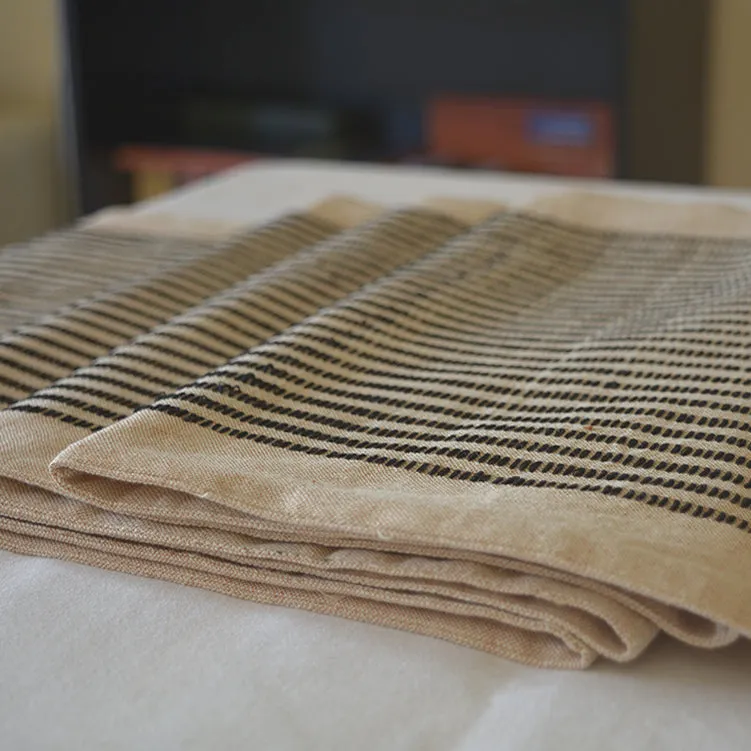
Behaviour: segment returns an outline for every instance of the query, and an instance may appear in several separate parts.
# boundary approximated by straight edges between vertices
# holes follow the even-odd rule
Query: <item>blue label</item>
[[[591,117],[587,113],[556,111],[535,111],[527,117],[527,129],[530,139],[535,142],[548,145],[581,147],[589,145],[593,139],[595,127]]]

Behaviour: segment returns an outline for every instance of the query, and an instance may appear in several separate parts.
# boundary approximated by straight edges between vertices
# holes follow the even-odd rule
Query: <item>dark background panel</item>
[[[601,100],[613,106],[617,120],[619,176],[697,181],[700,93],[706,0],[306,0],[66,0],[74,109],[84,207],[87,211],[122,197],[122,180],[111,173],[107,152],[121,143],[190,144],[197,141],[185,128],[186,108],[203,99],[236,102],[282,102],[356,112],[370,143],[352,158],[377,158],[394,150],[418,148],[422,137],[422,112],[428,100],[439,94],[471,94]],[[665,99],[672,116],[647,115],[641,102],[659,109]],[[686,124],[679,139],[674,131],[680,118]],[[681,150],[670,145],[683,139]]]

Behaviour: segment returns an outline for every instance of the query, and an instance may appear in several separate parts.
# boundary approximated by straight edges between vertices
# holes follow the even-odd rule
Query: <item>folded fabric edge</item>
[[[78,224],[80,229],[130,234],[136,232],[159,236],[217,239],[228,237],[251,228],[254,223],[243,220],[191,218],[169,213],[144,213],[127,206],[114,206],[102,210],[82,219]],[[372,220],[385,211],[386,207],[381,204],[346,195],[333,195],[312,205],[302,212],[308,215],[329,222],[342,229],[349,229]],[[505,209],[505,205],[498,202],[440,197],[426,199],[421,205],[469,225],[484,221],[494,214]]]
[[[216,240],[232,236],[251,228],[258,223],[245,220],[195,218],[169,213],[145,213],[128,206],[114,206],[102,210],[82,219],[78,224],[79,229],[129,234],[140,233],[157,236],[180,237]],[[342,229],[350,228],[374,218],[383,211],[383,207],[378,204],[344,196],[331,196],[300,212],[330,223]]]
[[[380,204],[349,196],[333,195],[310,206],[305,213],[322,220],[327,221],[343,229],[350,229],[374,219],[385,211],[385,207]]]
[[[309,213],[319,218],[328,220],[344,228],[350,228],[374,219],[389,208],[385,206],[349,196],[334,195],[314,205],[309,209]],[[498,202],[436,196],[429,198],[409,208],[421,208],[431,210],[467,225],[477,224],[506,209],[506,205]]]
[[[526,212],[592,229],[607,231],[637,232],[641,234],[672,234],[692,237],[699,236],[723,238],[751,238],[751,211],[726,204],[703,202],[677,203],[664,200],[657,200],[590,192],[565,192],[533,200],[520,208]]]
[[[230,237],[249,228],[248,222],[242,221],[198,219],[167,213],[140,213],[129,207],[117,207],[104,209],[80,220],[77,225],[78,230],[99,231],[116,234],[144,234],[160,237],[215,240]]]
[[[467,488],[464,492],[465,509],[446,520],[441,508],[451,503],[453,488],[446,484],[446,496],[437,496],[434,488],[405,487],[396,471],[381,467],[371,492],[354,493],[340,484],[337,469],[313,457],[295,457],[295,462],[275,449],[267,449],[268,466],[277,465],[277,471],[266,471],[242,482],[228,498],[226,482],[208,483],[202,488],[201,498],[247,514],[251,528],[256,520],[281,525],[313,542],[323,538],[346,545],[348,540],[387,540],[391,549],[407,555],[425,545],[441,551],[444,558],[463,558],[475,552],[533,563],[609,585],[680,608],[740,632],[751,633],[751,616],[744,600],[734,597],[743,582],[731,588],[717,588],[717,572],[726,570],[727,559],[716,560],[717,548],[709,543],[714,533],[681,516],[670,540],[660,531],[659,509],[637,504],[645,513],[631,532],[622,528],[621,519],[630,512],[631,502],[614,499],[603,509],[600,500],[570,492],[553,491],[535,499],[512,487],[487,492]],[[114,511],[148,515],[148,501],[139,497],[138,483],[154,484],[154,478],[140,473],[124,472],[112,460],[89,451],[93,441],[87,438],[62,452],[50,465],[55,480],[66,494],[88,500]],[[197,491],[186,486],[181,467],[173,467],[159,477],[159,493],[164,501],[181,501]],[[316,477],[316,482],[305,486],[305,520],[292,521],[300,501],[299,476]],[[225,446],[221,477],[229,477],[238,458],[235,447]],[[664,563],[666,554],[682,565],[668,568],[655,582],[654,573]],[[173,440],[190,447],[190,436],[178,425]],[[684,550],[695,545],[703,554],[695,561],[686,561]],[[428,534],[410,528],[414,513],[418,513]],[[191,463],[200,465],[203,458],[191,450]],[[548,517],[542,534],[535,524],[538,519]],[[405,511],[404,494],[409,496],[410,505]]]
[[[421,205],[445,214],[454,219],[470,225],[483,222],[498,213],[507,209],[505,204],[493,201],[488,201],[437,196],[424,200]]]
[[[317,591],[316,587],[294,586],[295,577],[282,574],[265,582],[263,576],[252,575],[250,579],[233,577],[230,564],[223,565],[210,557],[174,550],[167,553],[161,546],[107,538],[7,518],[0,532],[0,547],[15,553],[48,557],[204,589],[263,604],[289,607],[429,636],[537,667],[564,669],[584,669],[595,661],[597,654],[576,639],[567,644],[551,634],[540,632],[533,639],[531,632],[494,621],[491,628],[483,619],[357,596],[343,592]],[[542,650],[538,639],[547,646]]]

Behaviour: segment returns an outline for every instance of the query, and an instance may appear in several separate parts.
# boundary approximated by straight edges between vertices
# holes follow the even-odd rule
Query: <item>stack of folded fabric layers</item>
[[[255,228],[116,214],[0,252],[0,447],[0,546],[213,589],[233,596],[325,612],[432,635],[539,666],[581,668],[601,657],[624,662],[636,658],[662,631],[695,646],[719,647],[751,633],[751,588],[745,573],[751,564],[751,422],[751,217],[733,209],[708,206],[681,207],[573,194],[534,203],[523,210],[445,200],[393,211],[341,198]]]

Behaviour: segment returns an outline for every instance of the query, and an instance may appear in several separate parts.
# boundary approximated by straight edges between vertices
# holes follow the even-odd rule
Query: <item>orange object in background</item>
[[[501,98],[441,97],[430,103],[426,119],[427,147],[430,157],[445,162],[469,166],[586,177],[613,177],[615,173],[615,129],[613,108],[605,103]]]
[[[125,145],[116,150],[113,157],[114,166],[117,170],[130,173],[133,181],[133,200],[138,201],[143,200],[159,195],[185,183],[252,161],[258,157],[248,153],[219,150],[137,145]]]

